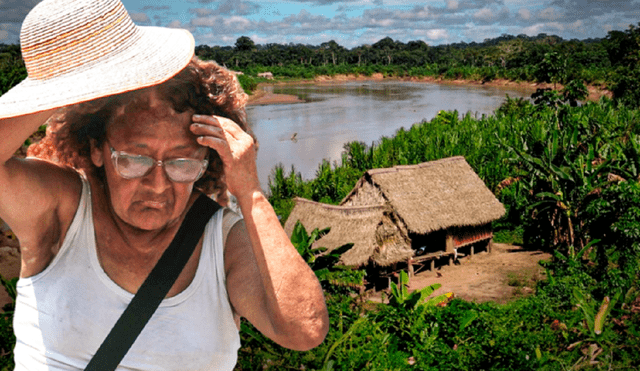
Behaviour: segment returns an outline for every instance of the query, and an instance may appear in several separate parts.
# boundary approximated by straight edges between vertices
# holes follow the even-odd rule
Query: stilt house
[[[499,218],[505,213],[505,209],[474,171],[463,157],[458,156],[414,165],[372,170],[367,171],[348,195],[344,198],[339,206],[323,204],[299,198],[285,225],[285,230],[290,236],[296,223],[299,219],[308,232],[316,228],[331,228],[329,233],[316,242],[316,246],[326,247],[330,250],[352,242],[354,247],[342,255],[342,262],[347,265],[360,266],[371,264],[378,266],[387,266],[412,259],[440,257],[444,255],[453,255],[459,248],[480,243],[489,244],[492,237],[491,222]]]

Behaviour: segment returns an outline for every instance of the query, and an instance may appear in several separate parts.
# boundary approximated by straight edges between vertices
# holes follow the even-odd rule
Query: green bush
[[[257,83],[254,78],[245,74],[238,74],[237,77],[240,84],[244,91],[248,94],[252,94],[252,92],[256,90],[258,84]]]

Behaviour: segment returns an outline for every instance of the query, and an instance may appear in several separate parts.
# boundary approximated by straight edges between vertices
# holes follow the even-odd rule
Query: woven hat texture
[[[135,26],[120,0],[44,0],[31,10],[23,22],[21,33],[22,55],[29,77],[0,97],[0,118],[13,117],[60,107],[159,84],[171,78],[186,66],[194,55],[194,37],[186,30]]]

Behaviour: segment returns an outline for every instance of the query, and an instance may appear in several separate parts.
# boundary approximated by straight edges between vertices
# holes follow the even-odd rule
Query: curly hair
[[[233,73],[214,62],[202,61],[195,56],[188,66],[171,79],[159,85],[90,101],[61,109],[48,120],[46,135],[41,141],[30,146],[26,155],[59,163],[94,175],[104,182],[104,169],[95,167],[90,158],[91,139],[95,140],[97,146],[101,146],[105,139],[108,126],[116,115],[126,114],[134,110],[148,107],[150,89],[155,90],[160,99],[168,103],[175,112],[181,113],[191,109],[198,114],[222,116],[233,120],[246,132],[253,136],[248,126],[245,106],[248,98]],[[221,193],[226,190],[222,161],[216,151],[210,150],[208,155],[209,165],[203,176],[194,184],[195,188],[208,195]]]

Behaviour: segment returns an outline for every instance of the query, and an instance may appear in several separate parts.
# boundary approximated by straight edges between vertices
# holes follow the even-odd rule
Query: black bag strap
[[[173,240],[141,286],[102,344],[85,369],[85,371],[102,371],[115,370],[172,286],[191,256],[210,218],[221,206],[204,194],[197,199],[188,212],[183,222]]]

